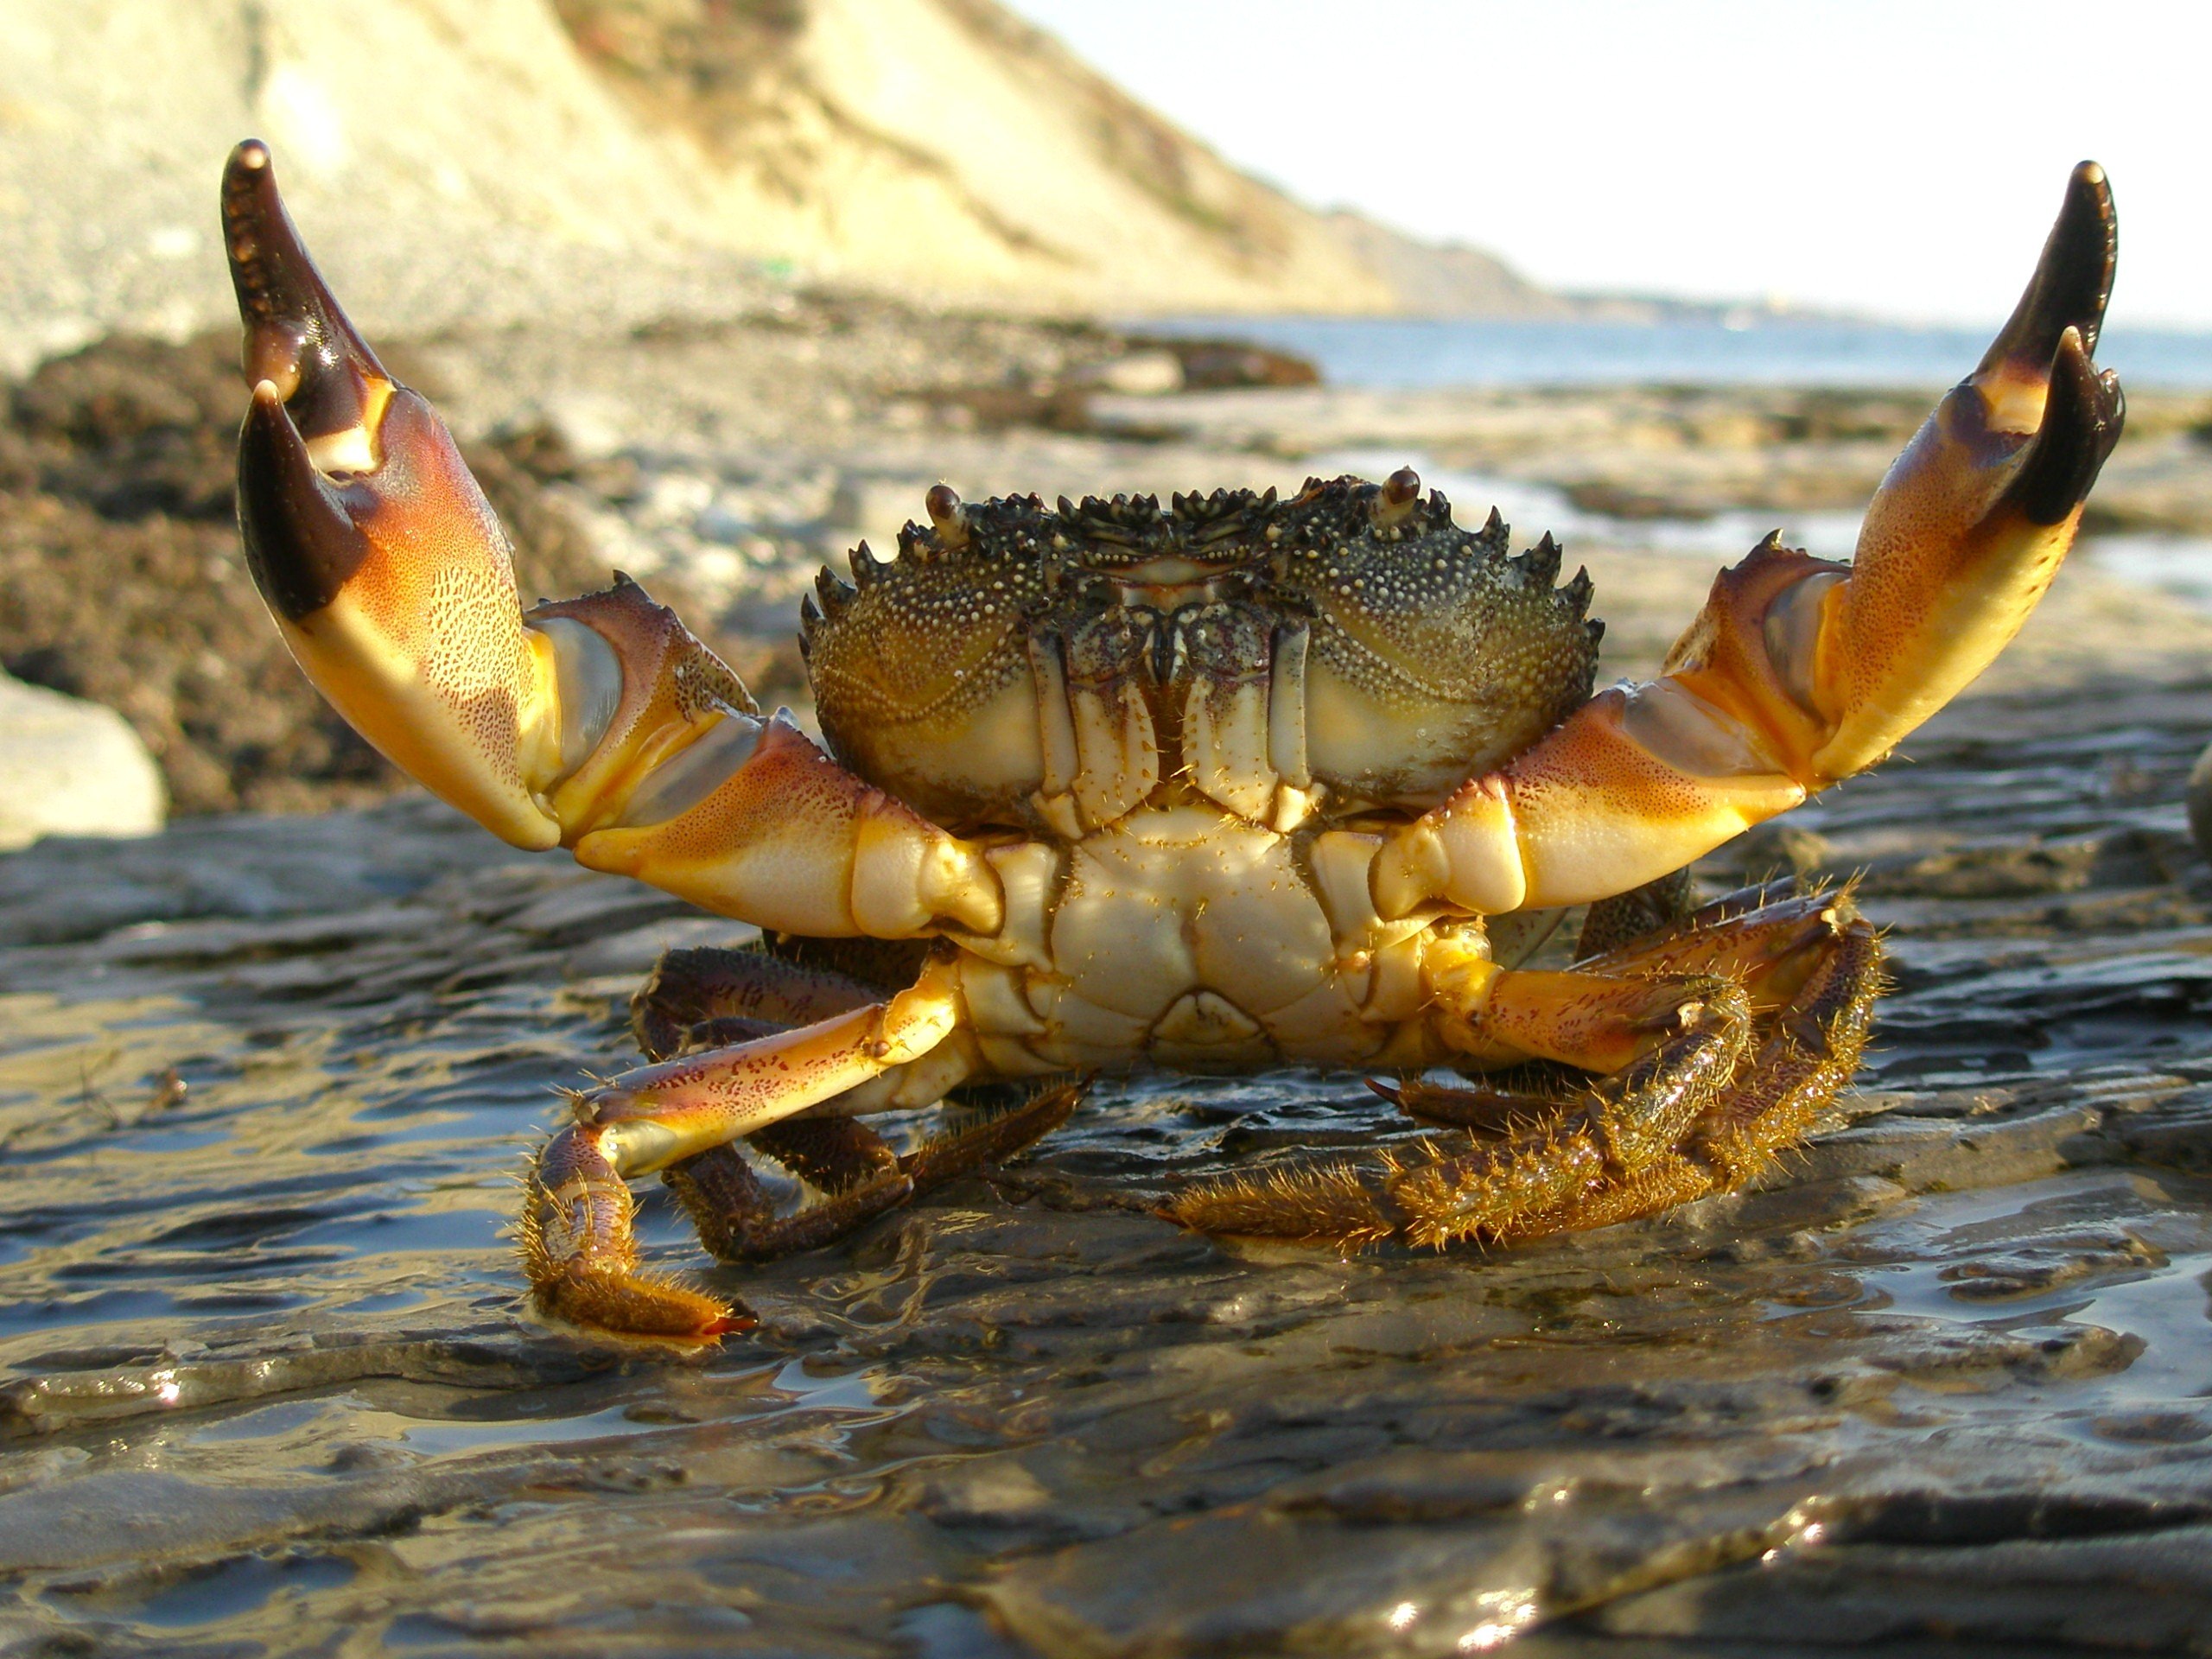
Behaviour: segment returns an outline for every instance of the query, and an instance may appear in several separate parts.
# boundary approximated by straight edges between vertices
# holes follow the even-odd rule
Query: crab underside
[[[223,202],[253,404],[240,439],[239,518],[252,573],[300,666],[365,736],[416,779],[508,841],[630,875],[765,931],[760,950],[671,953],[632,1008],[650,1064],[585,1092],[536,1160],[521,1223],[525,1267],[541,1306],[574,1322],[633,1335],[705,1340],[746,1322],[741,1306],[639,1267],[628,1181],[660,1172],[722,1260],[751,1261],[826,1241],[948,1176],[1016,1153],[1073,1110],[1090,1076],[1148,1065],[1218,1072],[1291,1064],[1393,1074],[1389,1097],[1438,1133],[1397,1149],[1280,1166],[1184,1190],[1165,1212],[1190,1227],[1348,1246],[1510,1240],[1642,1217],[1758,1177],[1856,1070],[1881,978],[1879,943],[1845,893],[1748,894],[1693,911],[1680,872],[1707,850],[1879,759],[1987,665],[2049,586],[2123,418],[2117,381],[2090,363],[2114,267],[2115,222],[2101,170],[2081,166],[2021,303],[1973,374],[1944,398],[1883,481],[1849,564],[1764,543],[1719,579],[1656,681],[1591,695],[1599,629],[1549,537],[1516,556],[1497,518],[1471,533],[1415,479],[1311,480],[1300,493],[969,505],[939,485],[889,561],[857,550],[849,580],[825,569],[802,620],[825,747],[781,714],[764,720],[737,677],[634,584],[520,611],[503,534],[429,404],[388,377],[315,272],[278,198],[267,149],[249,142],[232,156]],[[1507,942],[1531,916],[1585,904],[1584,957],[1567,972],[1522,968]],[[942,1130],[900,1154],[861,1120],[942,1103]],[[739,1142],[802,1179],[815,1201],[783,1215]]]

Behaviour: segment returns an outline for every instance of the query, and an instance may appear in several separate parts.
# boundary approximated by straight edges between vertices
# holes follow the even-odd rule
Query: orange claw
[[[525,640],[505,537],[442,423],[423,398],[391,381],[321,280],[283,208],[266,147],[250,140],[234,150],[224,177],[223,211],[232,277],[245,324],[244,365],[255,395],[240,436],[238,514],[250,569],[301,669],[358,731],[402,768],[514,845],[543,849],[560,842],[560,823],[535,799],[521,766],[525,745],[548,716],[550,667]]]
[[[2113,277],[2118,230],[2105,173],[2086,161],[2074,170],[2061,212],[2020,302],[1972,376],[1947,396],[1891,468],[1865,518],[1849,582],[1830,599],[1815,658],[1813,702],[1835,728],[1811,763],[1822,782],[1870,766],[1977,676],[2017,632],[2069,550],[2083,500],[2120,435],[2126,410],[2116,375],[2098,372],[2091,360]]]
[[[2117,378],[2090,362],[2113,278],[2117,225],[2102,168],[2086,162],[2075,170],[2058,219],[2021,302],[1974,373],[1946,397],[1891,469],[1869,508],[1852,564],[1815,560],[1768,542],[1718,579],[1706,608],[1673,649],[1657,681],[1602,693],[1500,770],[1471,779],[1441,805],[1389,837],[1370,870],[1378,913],[1399,918],[1439,898],[1478,913],[1560,906],[1610,897],[1676,870],[1749,827],[1877,761],[1974,679],[2017,633],[2069,550],[2085,496],[2120,436],[2125,412]]]
[[[391,381],[316,271],[281,200],[267,147],[249,140],[231,156],[222,194],[227,249],[245,329],[244,365],[255,396],[239,440],[239,518],[251,569],[296,660],[348,721],[403,770],[511,843],[535,849],[568,844],[588,866],[629,874],[727,915],[813,936],[923,937],[948,926],[988,934],[1001,924],[1002,895],[982,853],[840,768],[785,719],[764,722],[738,677],[634,583],[520,613],[505,537],[442,421],[423,397]]]

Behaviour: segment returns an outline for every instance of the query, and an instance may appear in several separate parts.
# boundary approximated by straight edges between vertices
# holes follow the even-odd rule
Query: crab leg
[[[1010,1107],[976,1115],[979,1120],[925,1140],[912,1151],[900,1156],[857,1118],[837,1116],[795,1119],[747,1137],[752,1146],[829,1196],[788,1216],[778,1216],[767,1191],[734,1147],[718,1147],[664,1172],[664,1181],[677,1193],[709,1251],[725,1262],[760,1262],[829,1243],[890,1209],[987,1163],[1009,1159],[1065,1121],[1084,1094],[1084,1083],[1046,1081],[1027,1084],[1022,1098]]]
[[[964,1045],[951,1042],[963,1015],[951,965],[932,961],[912,987],[889,998],[798,1029],[639,1068],[575,1099],[576,1122],[556,1134],[542,1150],[529,1182],[521,1231],[524,1266],[540,1304],[549,1312],[582,1325],[637,1334],[705,1341],[738,1326],[739,1312],[720,1300],[639,1272],[627,1180],[678,1165],[881,1080],[884,1104],[928,1104],[968,1074]]]
[[[1750,826],[1873,764],[1974,679],[2018,632],[2070,547],[2086,494],[2120,433],[2124,410],[2116,378],[2090,362],[2113,276],[2117,233],[2103,171],[2086,162],[2073,173],[2062,211],[2020,304],[1974,373],[1945,397],[1890,471],[1867,513],[1852,564],[1820,561],[1769,541],[1718,578],[1704,610],[1675,645],[1656,682],[1604,692],[1503,769],[1477,778],[1387,842],[1370,872],[1380,913],[1396,918],[1439,899],[1484,914],[1605,899],[1677,869]]]
[[[1166,1213],[1202,1231],[1279,1236],[1357,1249],[1391,1239],[1434,1246],[1471,1236],[1502,1242],[1628,1220],[1751,1181],[1799,1137],[1858,1067],[1880,979],[1880,949],[1872,930],[1837,895],[1786,901],[1744,916],[1705,915],[1651,946],[1616,952],[1573,974],[1472,973],[1438,985],[1446,1035],[1471,1033],[1479,1064],[1530,1058],[1573,1059],[1588,1068],[1605,1052],[1631,1057],[1579,1096],[1550,1098],[1407,1084],[1382,1091],[1414,1115],[1474,1129],[1474,1143],[1452,1140],[1211,1182],[1180,1195]]]
[[[1676,1144],[1726,1089],[1746,1049],[1751,1018],[1745,995],[1726,980],[1703,976],[1567,984],[1580,976],[1497,970],[1477,1007],[1454,1011],[1464,1026],[1479,1030],[1497,1003],[1529,1054],[1605,1053],[1619,1059],[1581,1101],[1554,1103],[1494,1141],[1459,1150],[1433,1141],[1413,1154],[1343,1160],[1210,1183],[1184,1193],[1166,1209],[1168,1217],[1200,1231],[1283,1236],[1359,1248],[1393,1238],[1437,1248],[1460,1238],[1502,1236],[1521,1217],[1558,1211],[1674,1155]]]
[[[587,867],[631,874],[720,913],[812,936],[919,937],[948,926],[993,933],[1002,914],[998,880],[979,851],[836,766],[785,717],[763,721],[738,678],[633,583],[520,613],[505,537],[431,405],[389,377],[317,274],[279,199],[267,149],[250,141],[232,153],[222,192],[226,240],[245,328],[244,368],[254,397],[240,436],[238,514],[251,569],[290,650],[311,681],[372,744],[426,786],[514,845],[567,848]]]
[[[670,1059],[686,1048],[728,1046],[788,1027],[806,1025],[883,1000],[883,989],[844,975],[800,964],[761,950],[690,946],[666,950],[631,1001],[631,1030],[641,1050],[652,1060]]]

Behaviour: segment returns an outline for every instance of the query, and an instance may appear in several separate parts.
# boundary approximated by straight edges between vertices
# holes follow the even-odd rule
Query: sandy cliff
[[[432,328],[457,319],[622,322],[747,311],[776,282],[823,278],[932,297],[1051,309],[1379,311],[1425,304],[1377,245],[1240,173],[988,0],[0,0],[0,369],[12,369],[118,327],[178,334],[222,319],[228,306],[212,215],[215,175],[228,146],[248,132],[268,137],[316,248],[372,328]],[[1542,309],[1544,298],[1504,276],[1484,291],[1507,309]]]

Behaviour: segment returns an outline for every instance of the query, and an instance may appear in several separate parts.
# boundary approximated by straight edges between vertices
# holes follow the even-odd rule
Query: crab
[[[319,276],[280,198],[268,149],[250,140],[229,160],[222,205],[252,399],[239,439],[238,516],[250,569],[298,665],[365,739],[433,791],[507,842],[633,877],[763,931],[760,948],[670,952],[632,1007],[647,1065],[571,1094],[572,1117],[535,1154],[518,1233],[535,1301],[551,1318],[625,1336],[704,1344],[753,1322],[741,1302],[641,1263],[629,1182],[661,1173],[717,1258],[747,1262],[828,1242],[949,1177],[1014,1155],[1069,1116],[1092,1077],[1147,1066],[1211,1074],[1290,1065],[1360,1071],[1433,1135],[1185,1185],[1162,1212],[1188,1228],[1338,1247],[1497,1243],[1640,1218],[1761,1177],[1853,1076],[1883,982],[1881,943],[1846,890],[1759,892],[1692,909],[1683,871],[1706,852],[1877,761],[1976,677],[2015,634],[2058,569],[2124,416],[2117,378],[2091,362],[2115,264],[2116,220],[2101,168],[2077,167],[2031,283],[1980,365],[1942,401],[1882,481],[1847,564],[1764,542],[1718,580],[1656,679],[1592,693],[1600,628],[1549,537],[1516,556],[1496,513],[1472,532],[1409,470],[1276,493],[969,503],[939,484],[887,562],[861,547],[801,607],[821,743],[781,710],[765,719],[739,678],[634,582],[521,610],[503,533],[430,404],[389,377]],[[1563,971],[1525,966],[1529,922],[1586,905],[1581,957]],[[865,1117],[935,1106],[934,1128],[901,1154]],[[809,1201],[787,1212],[741,1145],[800,1179]]]

